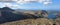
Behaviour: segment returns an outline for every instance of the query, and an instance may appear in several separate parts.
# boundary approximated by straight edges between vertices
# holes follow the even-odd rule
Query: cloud
[[[42,4],[46,5],[51,3],[53,2],[45,2]]]
[[[9,7],[13,5],[10,3],[0,3],[1,6],[5,7],[5,6]]]
[[[43,4],[46,5],[52,3],[52,1],[50,0],[39,0],[38,2]]]
[[[20,5],[9,3],[1,3],[0,1],[0,6],[1,8],[4,7],[16,8],[20,7],[18,6]]]
[[[37,2],[42,4],[46,4],[44,5],[52,3],[51,0],[17,0],[16,3],[21,4],[23,4],[33,2]]]
[[[23,4],[33,2],[37,2],[43,4],[50,4],[51,2],[51,0],[2,0],[3,2],[7,1],[7,2],[11,1],[15,2],[19,4]]]
[[[0,5],[4,7],[7,6],[15,9],[22,8],[20,9],[29,8],[41,8],[43,7],[33,6],[28,6],[30,7],[26,6],[21,6],[16,4],[8,3],[4,3],[0,4]],[[18,0],[12,0],[19,4],[24,4],[32,2],[30,1],[35,1],[41,4],[42,4],[46,5],[52,3],[50,0],[28,0],[22,1],[24,0],[20,0],[16,1]]]
[[[3,3],[4,5],[8,7],[12,6],[12,4],[10,3]]]

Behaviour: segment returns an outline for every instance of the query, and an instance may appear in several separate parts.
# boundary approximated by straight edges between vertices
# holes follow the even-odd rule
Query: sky
[[[0,8],[7,6],[13,9],[20,9],[33,10],[60,10],[60,0],[30,0],[30,3],[29,0],[22,1],[22,0],[17,1],[15,0],[15,2],[5,2],[7,3],[4,2],[0,2]],[[35,2],[34,3],[34,1],[35,1]]]

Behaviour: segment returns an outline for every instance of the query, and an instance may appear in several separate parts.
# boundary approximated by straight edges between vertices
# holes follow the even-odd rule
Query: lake
[[[48,14],[48,18],[51,19],[55,18],[56,16],[53,14]]]

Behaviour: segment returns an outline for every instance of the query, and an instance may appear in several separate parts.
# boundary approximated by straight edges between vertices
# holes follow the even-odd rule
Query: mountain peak
[[[0,10],[7,11],[14,11],[14,10],[8,7],[4,7],[0,9]]]

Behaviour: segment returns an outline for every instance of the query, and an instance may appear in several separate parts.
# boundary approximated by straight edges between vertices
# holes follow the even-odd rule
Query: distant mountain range
[[[56,13],[60,13],[60,10],[47,10],[48,12],[53,14]]]
[[[40,18],[46,15],[44,14],[47,14],[47,11],[43,10],[37,10],[39,11],[31,10],[26,10],[18,9],[14,10],[8,7],[2,7],[4,8],[0,8],[0,23],[10,22],[13,21],[26,19],[33,18],[37,19],[35,18]],[[24,12],[27,12],[25,15]],[[29,15],[26,15],[27,14]],[[45,15],[42,15],[43,14]]]
[[[1,14],[0,19],[0,23],[3,23],[12,21],[25,19],[30,18],[25,15],[22,15],[24,14],[19,11],[27,11],[25,10],[16,10],[18,11],[14,10],[10,9],[12,8],[6,7],[2,7],[4,8],[0,8],[0,16]],[[15,11],[16,12],[19,12],[19,14],[12,13]],[[32,16],[34,16],[33,14]]]

